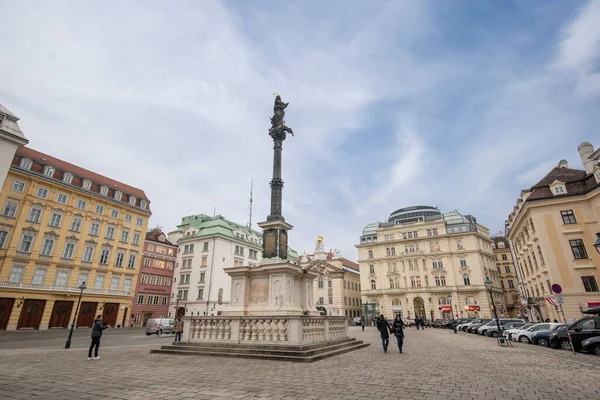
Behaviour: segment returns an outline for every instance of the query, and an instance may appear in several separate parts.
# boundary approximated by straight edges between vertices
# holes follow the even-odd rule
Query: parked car
[[[461,326],[461,330],[465,332],[468,332],[468,329],[475,324],[481,324],[483,320],[481,318],[477,318],[472,320],[471,321],[466,323]]]
[[[457,325],[457,330],[458,330],[462,331],[464,326],[471,323],[474,319],[475,318],[462,318],[458,320]]]
[[[515,341],[518,341],[522,343],[532,343],[532,337],[534,333],[541,331],[549,331],[562,324],[554,323],[538,323],[527,329],[519,331],[518,333],[513,336]]]
[[[445,321],[441,319],[435,319],[432,323],[432,327],[436,328],[440,328],[442,323]]]
[[[600,336],[600,316],[591,316],[582,318],[566,327],[557,330],[550,335],[550,346],[553,348],[560,348],[564,350],[571,350],[571,346],[568,335],[570,334],[575,351],[580,351],[582,348],[582,342],[590,337]]]
[[[548,331],[541,331],[533,332],[535,333],[531,336],[531,340],[532,344],[534,344],[545,347],[549,347],[550,341],[549,336],[550,338],[550,334],[558,329],[567,326],[564,324],[558,324],[553,328],[552,328]]]
[[[354,317],[352,320],[352,324],[356,326],[361,325],[361,317]]]
[[[477,329],[475,333],[485,335],[488,329],[489,329],[493,326],[496,326],[496,322],[495,320],[491,320],[484,324],[483,324],[478,328]]]
[[[484,318],[480,320],[481,322],[476,324],[472,324],[467,330],[467,332],[476,334],[479,327],[488,323],[492,320],[488,318]]]
[[[146,325],[146,329],[145,331],[146,335],[156,334],[158,335],[164,333],[173,333],[174,320],[169,318],[152,318],[147,321]]]
[[[508,330],[521,327],[525,325],[525,323],[523,320],[519,320],[511,319],[502,323],[504,320],[500,319],[501,324],[502,333],[504,333]],[[496,337],[500,335],[497,325],[494,324],[488,328],[485,334],[491,337]]]
[[[583,350],[591,354],[593,354],[597,356],[600,356],[600,336],[595,336],[584,340],[582,343],[582,350]]]
[[[536,324],[537,323],[528,323],[520,327],[514,327],[510,329],[505,330],[504,334],[510,339],[514,338],[513,337],[518,331],[527,329]]]

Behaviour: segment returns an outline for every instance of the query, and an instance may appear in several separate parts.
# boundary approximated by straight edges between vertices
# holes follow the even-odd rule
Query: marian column
[[[289,103],[283,103],[280,96],[277,94],[273,107],[274,115],[271,119],[271,127],[268,134],[273,138],[274,146],[273,169],[273,177],[270,183],[271,191],[271,201],[270,214],[267,218],[267,221],[258,224],[263,230],[263,259],[277,259],[282,260],[287,259],[288,239],[286,233],[294,227],[286,222],[282,214],[282,195],[284,183],[281,176],[282,158],[282,145],[287,133],[289,133],[294,136],[293,130],[286,126],[284,120],[285,110]]]

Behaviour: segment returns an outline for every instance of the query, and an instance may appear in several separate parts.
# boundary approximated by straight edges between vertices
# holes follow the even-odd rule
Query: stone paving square
[[[390,341],[389,353],[383,354],[378,333],[374,328],[367,328],[364,333],[352,326],[351,335],[371,343],[370,347],[310,364],[240,359],[148,354],[157,344],[123,345],[101,348],[102,361],[87,361],[87,349],[42,349],[0,350],[0,399],[94,399],[100,397],[108,399],[313,399],[371,399],[375,398],[439,400],[452,399],[557,399],[581,400],[600,399],[600,357],[582,354],[573,355],[567,352],[517,343],[513,348],[499,347],[494,339],[444,330],[429,329],[422,331],[407,329],[403,354],[398,354],[394,339]]]

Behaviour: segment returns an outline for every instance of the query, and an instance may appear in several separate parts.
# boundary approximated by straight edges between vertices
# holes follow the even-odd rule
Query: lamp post
[[[447,295],[450,304],[451,310],[452,319],[453,325],[453,330],[455,334],[457,333],[456,322],[455,323],[454,312],[451,301],[452,299],[452,294],[449,292]]]
[[[492,292],[493,288],[493,282],[488,278],[484,279],[484,284],[487,290],[489,291],[495,318],[497,327],[498,328],[498,332],[499,336],[502,333],[499,321],[497,314],[497,312]]]
[[[174,318],[177,318],[178,314],[179,303],[182,297],[180,292],[178,292],[178,294],[176,296],[176,307],[175,314]]]
[[[596,250],[600,255],[600,232],[597,232],[596,234],[597,238],[593,245],[596,249]]]
[[[65,349],[69,349],[71,345],[71,341],[77,317],[80,304],[84,290],[88,288],[86,286],[85,281],[77,288],[80,289],[80,293],[73,320],[67,341],[65,345]]]

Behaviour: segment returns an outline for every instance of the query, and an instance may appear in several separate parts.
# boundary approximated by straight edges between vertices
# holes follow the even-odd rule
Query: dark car
[[[437,319],[433,321],[432,326],[432,327],[436,328],[440,328],[442,323],[445,320],[439,319]]]
[[[550,344],[550,334],[553,332],[557,331],[559,329],[564,328],[567,326],[563,324],[556,326],[548,331],[539,331],[534,333],[531,338],[531,343],[545,347],[548,347]]]
[[[591,354],[593,354],[597,356],[600,356],[600,336],[596,336],[584,340],[582,343],[582,350],[583,350]]]
[[[487,318],[483,318],[480,323],[474,324],[468,327],[467,332],[472,333],[477,333],[478,328],[486,324],[492,320],[493,319]]]
[[[567,327],[563,327],[554,331],[550,335],[550,346],[553,348],[560,348],[566,350],[571,350],[571,346],[568,334],[570,334],[575,351],[580,351],[582,348],[582,342],[590,337],[600,336],[600,316],[591,316],[582,318],[573,323]]]

